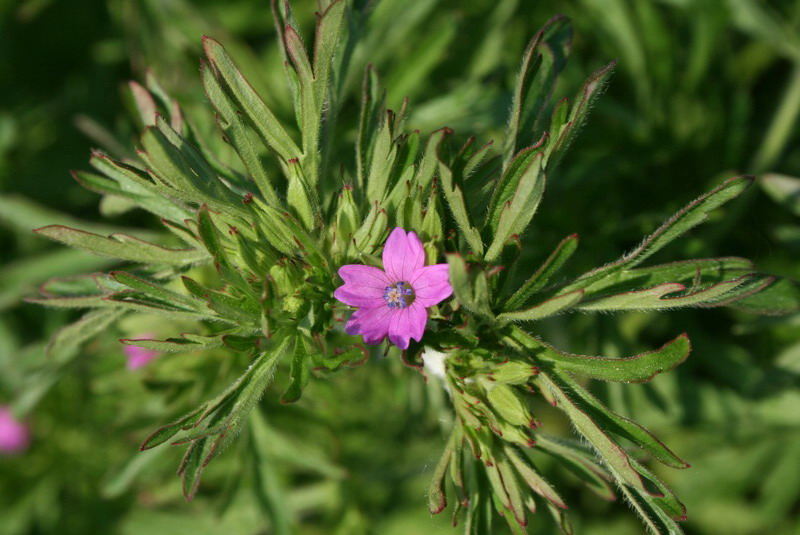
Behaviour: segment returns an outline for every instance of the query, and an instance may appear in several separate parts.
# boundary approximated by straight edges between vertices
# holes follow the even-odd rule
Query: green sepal
[[[303,390],[309,381],[310,375],[310,367],[312,359],[313,350],[310,342],[304,335],[298,335],[294,344],[293,353],[290,369],[290,383],[282,395],[280,401],[285,404],[292,403],[300,399]]]
[[[518,395],[513,387],[500,383],[496,383],[487,389],[486,397],[489,403],[499,416],[512,425],[517,426],[528,427],[532,424],[533,419],[528,408]]]
[[[456,298],[459,303],[473,313],[487,319],[493,318],[493,314],[490,308],[489,301],[488,285],[485,274],[482,270],[476,269],[469,270],[467,264],[459,254],[447,254],[447,260],[449,267],[450,281]]]

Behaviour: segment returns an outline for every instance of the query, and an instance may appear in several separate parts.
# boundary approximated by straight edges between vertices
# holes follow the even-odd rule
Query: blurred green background
[[[267,0],[0,0],[0,405],[10,405],[32,431],[32,445],[23,453],[0,456],[0,534],[283,533],[295,522],[303,534],[454,534],[447,512],[432,518],[425,508],[426,483],[442,445],[441,420],[449,409],[441,389],[395,361],[379,360],[313,383],[299,403],[283,407],[269,391],[245,436],[210,467],[196,500],[185,504],[173,471],[181,450],[164,448],[138,455],[138,445],[151,430],[203,399],[236,363],[224,354],[163,356],[140,371],[128,372],[118,338],[180,328],[145,317],[129,319],[83,345],[46,358],[47,339],[77,315],[23,303],[45,279],[108,268],[112,262],[56,246],[30,233],[34,227],[78,219],[100,227],[158,229],[158,220],[104,204],[70,178],[68,170],[85,168],[91,147],[124,157],[136,146],[137,123],[126,104],[126,81],[144,81],[148,70],[185,109],[198,130],[218,139],[199,81],[200,36],[207,34],[222,42],[267,102],[287,121],[293,116]],[[800,35],[800,2],[791,0],[488,0],[458,1],[356,0],[357,5],[375,4],[363,45],[355,50],[342,122],[352,126],[363,67],[370,61],[387,87],[388,106],[397,108],[405,95],[411,102],[410,127],[428,133],[445,125],[485,142],[502,133],[516,70],[528,39],[552,14],[566,13],[575,23],[575,45],[556,95],[572,95],[591,71],[618,57],[617,71],[580,137],[554,175],[524,251],[535,263],[563,237],[576,231],[582,238],[573,273],[614,259],[681,206],[725,178],[742,172],[759,175],[759,184],[718,218],[663,253],[667,259],[733,255],[753,258],[761,270],[800,279]],[[768,319],[724,310],[605,316],[557,317],[540,325],[545,338],[570,351],[622,355],[660,345],[679,332],[688,331],[695,349],[686,364],[646,385],[594,384],[596,393],[615,409],[647,426],[693,466],[687,471],[657,470],[689,507],[688,534],[796,534],[800,526],[800,315]],[[566,474],[542,462],[546,474],[568,499],[576,534],[637,534],[643,529],[624,503],[602,503]],[[312,26],[315,0],[292,2],[306,33]],[[542,407],[542,419],[550,432],[568,434],[570,430]],[[556,533],[541,513],[532,523],[531,533]]]

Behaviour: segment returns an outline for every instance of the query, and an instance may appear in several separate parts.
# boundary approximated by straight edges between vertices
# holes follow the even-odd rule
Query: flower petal
[[[344,265],[339,270],[339,275],[345,281],[344,285],[337,288],[334,293],[335,298],[345,304],[356,307],[375,308],[386,303],[383,298],[386,288],[390,283],[385,273],[381,270],[375,267],[363,265]]]
[[[362,287],[355,287],[351,285],[342,285],[334,291],[334,297],[341,302],[350,306],[369,309],[386,305],[386,301],[383,298],[384,289],[378,294],[374,289]]]
[[[389,338],[392,343],[404,350],[408,348],[411,337],[419,342],[423,336],[427,319],[427,313],[424,307],[415,302],[410,306],[395,312],[392,317],[389,328]]]
[[[413,232],[407,232],[398,226],[391,233],[385,244],[383,252],[383,267],[388,277],[394,282],[403,281],[410,282],[409,279],[416,271],[424,266],[425,258],[424,248],[418,236]]]
[[[124,345],[123,350],[127,357],[127,368],[130,370],[134,370],[142,367],[148,364],[152,360],[158,356],[159,352],[138,346]]]
[[[358,286],[373,287],[377,287],[383,290],[389,281],[384,271],[376,267],[357,264],[343,265],[338,272],[340,276],[346,284],[352,284]]]
[[[416,296],[415,303],[419,303],[426,308],[436,305],[453,294],[453,289],[449,281],[449,269],[448,264],[435,264],[437,265],[427,266],[416,270],[409,281],[413,288]]]
[[[344,331],[351,335],[363,335],[364,341],[368,344],[377,345],[385,338],[388,333],[390,324],[394,311],[387,307],[379,307],[370,309],[360,309],[354,312],[348,321]]]
[[[0,453],[10,454],[19,453],[28,447],[30,443],[30,432],[26,424],[17,420],[8,406],[0,406]]]

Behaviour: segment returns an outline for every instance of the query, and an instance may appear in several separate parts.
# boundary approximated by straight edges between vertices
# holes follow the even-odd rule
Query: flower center
[[[415,299],[415,294],[410,284],[400,280],[393,285],[385,287],[385,293],[383,297],[390,308],[405,308],[411,305]]]

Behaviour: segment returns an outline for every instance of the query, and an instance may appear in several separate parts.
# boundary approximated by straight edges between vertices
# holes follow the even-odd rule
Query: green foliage
[[[173,444],[189,445],[179,469],[186,498],[195,496],[203,469],[239,432],[282,360],[289,359],[290,383],[281,401],[296,402],[309,381],[311,362],[338,360],[334,347],[345,340],[333,325],[334,268],[349,261],[367,261],[385,235],[388,222],[420,230],[434,260],[439,254],[445,237],[455,298],[424,345],[447,350],[448,331],[462,324],[473,353],[450,352],[445,365],[457,419],[447,451],[435,473],[430,502],[432,512],[440,512],[446,503],[443,479],[448,469],[468,502],[480,503],[484,491],[515,533],[527,526],[526,510],[535,511],[535,495],[543,497],[559,519],[566,505],[539,473],[524,450],[535,445],[537,424],[528,407],[526,385],[557,405],[578,431],[596,450],[608,473],[653,533],[677,533],[686,509],[661,482],[627,453],[615,437],[628,439],[659,461],[677,468],[688,466],[645,429],[609,410],[578,383],[572,374],[617,381],[645,381],[685,360],[690,348],[684,335],[659,350],[628,359],[576,356],[560,352],[510,323],[538,320],[567,311],[649,310],[736,302],[774,284],[774,279],[743,292],[738,290],[756,276],[747,263],[722,259],[674,264],[645,271],[633,269],[670,242],[707,219],[709,213],[743,192],[752,179],[734,178],[686,206],[623,258],[558,286],[547,283],[575,249],[576,237],[563,241],[542,267],[506,300],[491,297],[500,280],[496,270],[520,271],[510,253],[532,220],[545,193],[545,169],[561,157],[611,73],[613,63],[589,77],[572,105],[563,99],[554,108],[549,125],[541,119],[569,50],[571,26],[564,17],[553,19],[532,39],[516,83],[501,169],[484,160],[491,147],[475,152],[470,142],[454,155],[447,146],[451,130],[433,133],[422,156],[418,156],[419,134],[403,134],[405,106],[395,115],[377,97],[380,85],[370,68],[366,70],[357,157],[361,187],[346,187],[337,197],[321,155],[324,150],[321,127],[335,102],[330,81],[341,77],[346,64],[334,63],[346,2],[338,0],[318,16],[312,58],[286,12],[278,11],[284,25],[280,32],[301,140],[299,146],[245,79],[220,43],[205,37],[202,76],[207,96],[220,115],[219,123],[259,191],[249,191],[246,177],[221,173],[192,141],[155,112],[155,98],[141,86],[133,86],[134,98],[143,122],[141,168],[96,155],[97,166],[108,178],[79,175],[105,194],[138,193],[125,197],[165,216],[175,210],[196,211],[197,219],[169,222],[189,249],[169,249],[118,234],[107,237],[62,226],[42,227],[39,234],[84,250],[145,265],[140,273],[111,272],[100,294],[68,297],[81,305],[151,313],[177,320],[206,321],[214,333],[138,343],[155,350],[206,350],[222,346],[226,337],[249,338],[255,357],[245,373],[218,397],[150,436],[141,449],[160,445],[182,430],[190,433]],[[484,180],[492,191],[481,233],[463,191],[469,181]],[[282,171],[286,194],[278,196],[250,132],[255,131]],[[501,356],[531,372],[513,384],[489,382]],[[216,290],[182,274],[187,267],[212,264],[223,287]],[[468,527],[492,522],[484,508],[460,510]],[[439,203],[448,205],[452,220],[434,212],[433,226],[424,219]],[[164,286],[180,276],[188,295]],[[323,221],[323,206],[335,208],[332,225]],[[531,136],[541,129],[541,141],[517,151]],[[416,347],[403,358],[414,363],[423,347]],[[467,468],[478,483],[464,483],[461,473]],[[460,452],[469,443],[475,459]],[[465,246],[470,261],[455,253]],[[442,201],[422,203],[441,194]]]
[[[101,196],[103,213],[136,218],[135,207],[154,215],[162,226],[149,232],[62,220],[7,196],[0,206],[17,225],[95,256],[49,251],[2,269],[0,308],[51,277],[35,300],[57,315],[67,309],[89,309],[82,318],[55,331],[47,350],[50,356],[17,406],[33,407],[58,381],[81,366],[79,347],[128,318],[158,317],[154,338],[124,327],[122,343],[177,355],[137,398],[145,410],[127,430],[136,435],[166,413],[188,413],[151,434],[140,447],[147,450],[171,442],[188,448],[179,468],[185,497],[208,502],[199,481],[204,472],[209,496],[219,491],[226,523],[252,499],[275,533],[292,533],[299,518],[313,515],[346,534],[368,531],[359,502],[380,517],[379,497],[392,482],[356,479],[309,444],[339,430],[345,452],[359,451],[353,466],[369,471],[368,450],[389,466],[417,455],[409,430],[439,425],[449,437],[428,489],[429,510],[440,514],[450,502],[466,533],[523,533],[547,528],[533,514],[544,505],[561,531],[570,532],[581,498],[576,481],[608,501],[618,491],[651,533],[679,533],[687,510],[665,483],[685,491],[683,479],[649,466],[651,460],[675,469],[689,466],[641,424],[659,428],[681,452],[702,433],[689,427],[684,437],[659,413],[665,397],[688,414],[692,407],[678,381],[691,347],[686,334],[648,352],[637,341],[676,327],[661,310],[728,307],[746,331],[757,332],[771,322],[741,313],[797,314],[800,298],[797,282],[764,273],[746,259],[714,256],[719,236],[697,226],[724,213],[723,221],[740,219],[749,174],[728,179],[657,226],[653,209],[626,227],[614,210],[637,202],[622,184],[600,200],[592,188],[598,153],[620,151],[618,159],[647,177],[640,153],[658,163],[664,152],[620,148],[617,134],[599,135],[586,120],[591,109],[615,116],[636,142],[689,139],[706,125],[638,113],[613,94],[600,99],[618,62],[608,63],[584,81],[586,51],[573,72],[566,59],[573,51],[571,20],[554,16],[530,41],[517,70],[505,57],[497,69],[509,82],[502,99],[493,63],[514,28],[515,1],[499,2],[473,33],[479,52],[457,54],[459,86],[426,82],[434,74],[445,77],[446,50],[465,37],[429,4],[321,2],[316,19],[284,2],[272,2],[278,45],[261,66],[232,39],[203,37],[200,75],[205,102],[202,109],[168,93],[152,74],[124,89],[141,131],[137,153],[118,147],[92,153],[93,172],[75,171],[76,182]],[[430,263],[447,260],[455,297],[432,311],[425,338],[402,355],[402,363],[423,368],[430,381],[423,397],[421,382],[400,373],[394,348],[385,369],[371,365],[356,372],[363,385],[318,380],[375,355],[340,328],[348,311],[332,298],[338,266],[349,263],[378,265],[383,241],[395,225],[419,233]],[[674,57],[656,6],[578,1],[597,17],[599,28],[621,52],[591,59],[592,64],[619,54],[619,68],[634,87],[635,102],[683,110],[713,57],[713,17],[697,5],[691,65],[682,79],[675,64],[649,74],[652,56]],[[763,485],[765,516],[786,516],[796,491],[773,474]],[[759,173],[772,165],[788,139],[785,120],[776,120],[750,171]],[[721,351],[699,327],[693,359],[732,358],[749,378],[757,367],[730,347]],[[160,447],[125,465],[106,492],[117,497],[162,453]],[[796,178],[773,174],[760,180],[761,188],[793,214]],[[397,407],[398,422],[385,422],[387,439],[361,435],[367,411],[383,423],[394,396],[431,405]],[[744,2],[735,23],[748,33],[781,26],[754,3]],[[659,203],[683,200],[701,188],[693,181],[650,196]],[[617,254],[625,241],[655,228],[640,244],[614,262],[593,267]],[[130,530],[166,529],[167,520],[137,517]],[[735,380],[736,396],[754,395],[759,412],[769,376],[746,394]],[[577,253],[577,233],[563,239],[547,257],[545,249],[577,226],[589,228]],[[702,382],[697,391],[726,405],[725,390]],[[642,266],[652,256],[668,252],[694,259]],[[444,355],[441,378],[428,366],[431,353]],[[561,194],[582,172],[575,199]],[[462,128],[414,129],[436,120]],[[779,461],[788,472],[796,465],[790,449]],[[790,90],[780,108],[792,116],[794,92]],[[408,503],[417,508],[420,482],[415,479]],[[354,416],[335,409],[352,395]],[[696,177],[710,174],[681,164],[680,173]],[[286,80],[277,84],[262,73],[281,70]],[[297,436],[282,437],[281,418],[285,418]],[[624,313],[615,323],[592,313]],[[274,378],[283,395],[264,394]],[[234,443],[245,455],[219,455]],[[792,57],[792,40],[774,45]],[[795,369],[791,353],[777,368]],[[637,410],[622,401],[639,395]],[[565,439],[571,426],[582,442]],[[577,87],[575,99],[559,98]],[[562,351],[541,338],[570,347]]]

